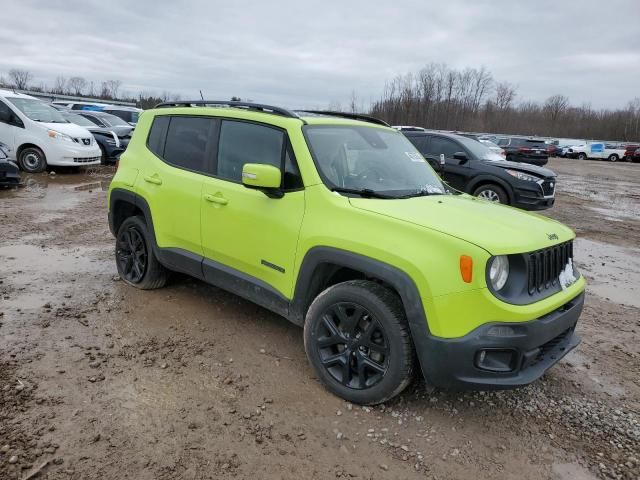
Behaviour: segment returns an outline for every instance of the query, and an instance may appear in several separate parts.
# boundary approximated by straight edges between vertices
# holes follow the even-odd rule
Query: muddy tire
[[[492,202],[499,203],[507,205],[509,204],[509,198],[506,192],[503,188],[498,185],[494,184],[486,184],[482,185],[474,190],[473,195],[484,200]]]
[[[321,382],[334,394],[350,402],[367,405],[382,403],[400,393],[412,380],[414,365],[414,351],[403,306],[398,296],[390,290],[376,283],[362,280],[345,282],[329,287],[314,300],[307,312],[304,329],[304,343],[308,358]]]
[[[18,158],[18,166],[24,171],[28,173],[39,173],[44,171],[47,166],[46,157],[42,150],[36,147],[27,147],[20,151]]]
[[[115,253],[117,269],[121,279],[128,284],[140,289],[147,290],[161,288],[166,284],[168,272],[158,261],[154,253],[148,229],[142,216],[134,216],[126,219],[119,228],[116,238],[116,244]]]

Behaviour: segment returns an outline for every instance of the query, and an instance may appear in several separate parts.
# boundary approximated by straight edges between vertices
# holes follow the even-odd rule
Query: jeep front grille
[[[527,261],[528,279],[528,292],[530,296],[536,292],[540,292],[557,285],[560,272],[564,269],[570,259],[573,260],[573,242],[569,241],[555,246],[529,253]]]

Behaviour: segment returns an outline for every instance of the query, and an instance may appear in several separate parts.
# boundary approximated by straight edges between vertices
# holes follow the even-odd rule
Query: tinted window
[[[0,101],[0,121],[7,123],[8,123],[11,116],[12,111],[11,110],[4,102]]]
[[[169,163],[178,167],[194,171],[207,172],[207,161],[211,156],[213,144],[212,140],[215,124],[215,119],[211,118],[190,117],[184,116],[173,116],[170,120],[166,136],[163,158]]]
[[[283,182],[283,189],[294,189],[301,188],[303,185],[301,176],[298,167],[294,157],[288,148],[285,155],[285,166]]]
[[[442,137],[437,137],[432,137],[428,147],[429,153],[437,156],[443,153],[447,157],[453,157],[454,154],[463,150],[457,143],[449,139]]]
[[[86,118],[92,122],[96,125],[101,127],[105,127],[106,125],[101,121],[97,118],[90,115],[87,115],[79,114]]]
[[[218,156],[218,177],[241,183],[242,166],[247,163],[256,163],[272,165],[281,168],[283,155],[284,133],[276,129],[260,125],[245,122],[231,121],[224,120],[221,126]]]
[[[409,136],[407,137],[412,143],[421,153],[425,153],[428,152],[428,141],[429,137],[425,135],[422,135],[418,136]]]
[[[162,158],[164,154],[164,149],[166,134],[170,118],[169,116],[157,116],[154,120],[148,136],[147,145],[149,149],[159,157]]]

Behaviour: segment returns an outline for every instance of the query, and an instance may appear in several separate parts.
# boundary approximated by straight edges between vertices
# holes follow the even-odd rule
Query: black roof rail
[[[243,108],[249,110],[254,110],[279,115],[290,118],[300,118],[298,114],[292,111],[279,107],[268,105],[248,102],[234,101],[204,100],[180,100],[178,101],[163,102],[156,105],[155,108],[187,107],[202,106],[215,106],[239,108]]]
[[[304,113],[308,113],[320,115],[335,116],[340,117],[372,123],[388,127],[391,127],[388,123],[382,120],[368,115],[355,113],[332,111],[306,110],[299,110],[295,112]]]

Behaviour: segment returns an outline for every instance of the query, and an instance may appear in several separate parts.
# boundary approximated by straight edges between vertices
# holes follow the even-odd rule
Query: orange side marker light
[[[460,255],[460,271],[462,278],[465,283],[471,283],[473,274],[473,260],[471,256],[465,255]]]

